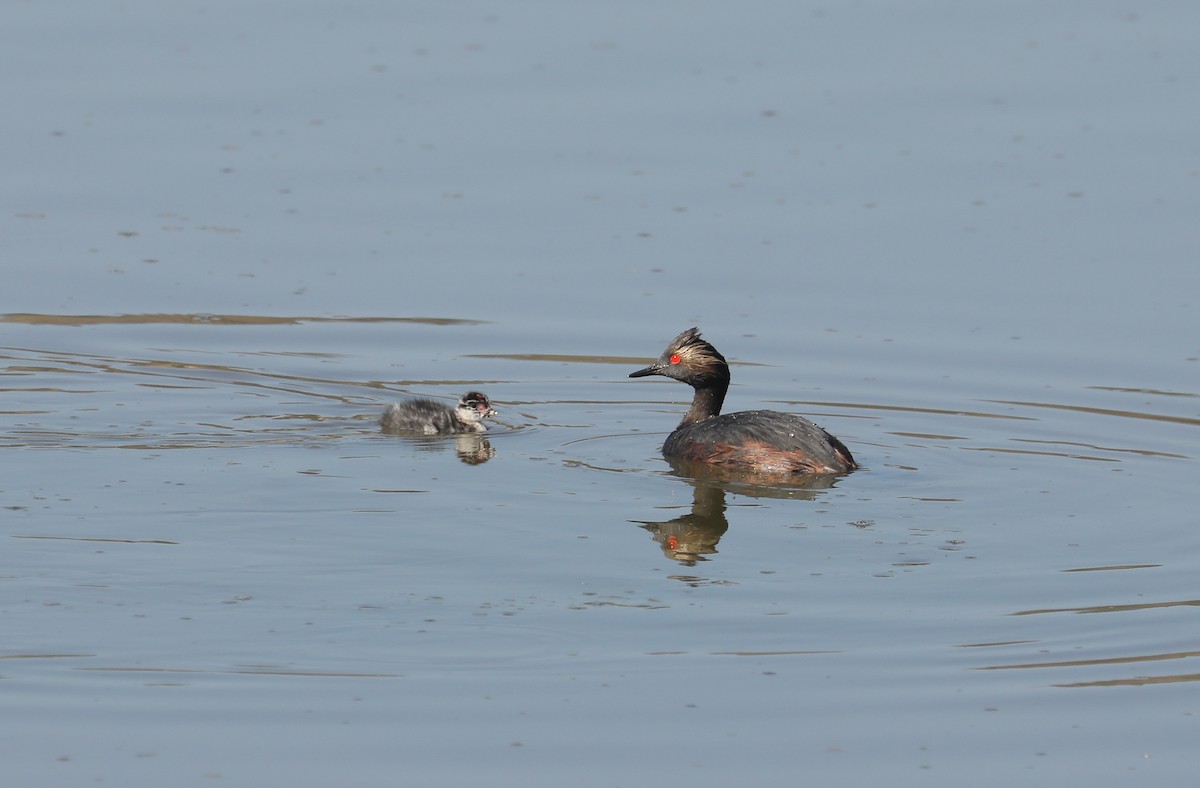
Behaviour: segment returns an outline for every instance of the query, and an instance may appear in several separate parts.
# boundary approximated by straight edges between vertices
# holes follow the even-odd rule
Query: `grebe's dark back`
[[[481,433],[487,431],[482,419],[497,415],[486,395],[472,391],[461,396],[454,408],[442,403],[427,399],[414,399],[392,404],[384,413],[380,422],[383,431],[432,435],[436,434]]]
[[[661,375],[688,383],[695,391],[692,406],[664,443],[662,450],[668,460],[710,464],[768,473],[842,474],[858,467],[849,450],[835,437],[803,417],[770,410],[744,411],[720,415],[730,381],[729,367],[724,357],[710,344],[702,339],[697,328],[691,328],[676,337],[656,362],[629,375],[633,377]]]

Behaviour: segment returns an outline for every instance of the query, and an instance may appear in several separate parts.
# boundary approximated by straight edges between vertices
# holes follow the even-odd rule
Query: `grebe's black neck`
[[[709,365],[702,374],[685,380],[695,389],[692,405],[677,428],[684,427],[719,415],[730,383],[729,369],[722,358],[721,363]]]

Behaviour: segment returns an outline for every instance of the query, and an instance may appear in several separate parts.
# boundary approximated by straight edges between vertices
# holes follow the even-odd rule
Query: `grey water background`
[[[1197,484],[1200,128],[1200,7],[1188,2],[651,3],[7,3],[0,12],[3,115],[0,480],[0,754],[12,785],[418,785],[869,784],[931,785],[1186,784],[1196,775],[1200,668]],[[690,393],[677,382],[625,378],[693,324],[735,364],[727,409],[769,407],[805,413],[846,441],[865,468],[822,490],[705,483],[672,474],[657,452]],[[502,413],[484,445],[380,435],[374,421],[388,402],[417,394],[451,401],[469,387],[486,390]]]

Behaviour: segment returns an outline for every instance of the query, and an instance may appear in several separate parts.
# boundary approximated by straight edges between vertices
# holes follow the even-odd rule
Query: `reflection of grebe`
[[[427,399],[415,399],[393,404],[384,412],[380,422],[383,431],[422,434],[482,433],[487,431],[482,419],[497,415],[486,395],[479,392],[468,392],[459,398],[457,405],[452,408],[442,403]]]
[[[652,534],[654,539],[660,546],[665,556],[688,566],[707,560],[704,556],[718,552],[716,546],[729,527],[725,514],[725,491],[717,486],[697,485],[694,490],[694,498],[691,512],[669,521],[658,522],[640,521],[641,526]]]
[[[661,375],[688,383],[695,391],[691,408],[665,442],[661,450],[668,460],[709,464],[748,471],[770,473],[838,474],[852,471],[857,465],[850,452],[837,438],[800,416],[767,410],[743,411],[721,415],[720,411],[730,382],[729,367],[724,357],[710,344],[701,338],[698,329],[692,327],[674,339],[655,363],[632,373],[628,377]]]

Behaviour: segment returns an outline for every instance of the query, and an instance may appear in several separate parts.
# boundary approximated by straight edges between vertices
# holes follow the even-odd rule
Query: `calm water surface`
[[[809,413],[850,442],[866,468],[823,490],[703,483],[672,475],[655,450],[680,411],[680,386],[624,380],[639,348],[614,347],[611,355],[483,354],[453,358],[450,347],[496,331],[492,325],[305,321],[285,326],[225,325],[208,320],[195,325],[7,326],[22,346],[4,348],[7,564],[4,615],[13,638],[2,663],[18,725],[9,734],[29,772],[155,779],[173,770],[250,781],[270,776],[274,758],[330,780],[350,769],[372,783],[388,763],[435,782],[468,780],[482,769],[534,770],[547,783],[589,768],[598,783],[640,782],[644,775],[688,773],[713,784],[750,769],[785,780],[784,751],[830,776],[874,772],[857,759],[909,769],[917,780],[979,767],[1066,776],[1085,762],[1125,770],[1181,767],[1195,732],[1190,687],[1200,650],[1190,634],[1197,544],[1186,501],[1194,470],[1195,393],[1033,383],[1064,377],[1046,368],[1009,383],[976,373],[967,385],[930,386],[916,407],[902,385],[845,380],[836,399],[794,385],[792,368],[735,364],[734,406],[768,404]],[[410,439],[379,434],[374,421],[386,401],[414,393],[450,399],[467,386],[486,387],[503,414],[486,439],[495,456],[450,438]],[[382,348],[402,344],[427,348],[398,370],[378,351],[333,353],[328,346]],[[831,357],[859,343],[816,339]],[[812,376],[837,378],[833,364],[819,362]],[[1130,702],[1143,717],[1136,731],[1127,727]],[[603,752],[627,753],[628,765],[611,764]],[[156,347],[128,350],[152,331]],[[662,748],[680,751],[658,766]]]
[[[1200,20],[1192,4],[779,5],[370,4],[133,4],[110,10],[80,2],[70,15],[23,3],[0,12],[8,81],[3,240],[8,285],[0,299],[0,544],[0,685],[6,701],[0,751],[13,784],[464,785],[822,784],[1185,784],[1197,771],[1200,539],[1195,508],[1200,407],[1196,241],[1200,59],[1188,33]],[[728,410],[767,407],[804,413],[846,441],[864,468],[825,487],[702,480],[674,474],[657,452],[690,394],[674,381],[626,379],[693,324],[734,363]],[[471,387],[488,392],[502,413],[484,440],[383,436],[376,422],[386,403],[414,395],[451,401]]]

